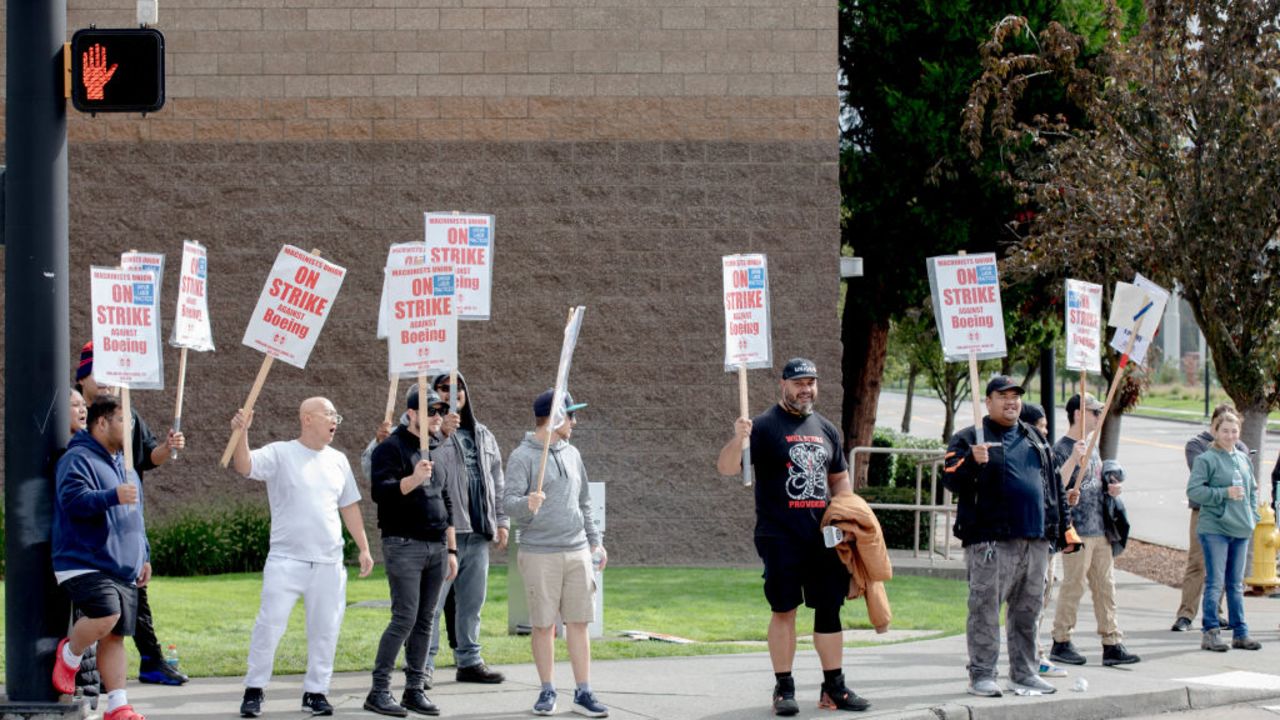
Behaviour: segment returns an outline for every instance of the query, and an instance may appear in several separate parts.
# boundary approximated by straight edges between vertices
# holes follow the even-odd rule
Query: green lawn
[[[684,568],[610,568],[605,574],[605,639],[593,642],[593,656],[600,659],[746,652],[761,648],[730,643],[739,640],[764,640],[768,616],[759,570]],[[259,573],[187,578],[156,578],[150,593],[161,644],[176,644],[184,671],[193,676],[229,676],[242,675],[261,585]],[[942,634],[956,634],[964,631],[967,590],[964,582],[902,575],[887,585],[894,612],[893,628],[935,630]],[[507,636],[507,583],[505,566],[491,567],[489,598],[481,618],[485,661],[494,664],[531,662],[527,637]],[[334,669],[341,671],[369,670],[390,612],[387,608],[347,608]],[[303,673],[306,660],[302,608],[299,602],[276,657],[276,673]],[[347,594],[348,603],[390,598],[380,565],[371,577],[360,580],[352,571]],[[621,631],[636,629],[668,633],[699,641],[691,646],[617,639]],[[850,628],[869,628],[864,604],[860,600],[846,604],[845,625]],[[811,613],[802,608],[798,626],[802,634],[812,627]],[[562,641],[556,650],[560,659],[567,659]],[[451,652],[444,650],[443,664],[452,664]],[[136,654],[130,642],[131,663],[136,667]]]

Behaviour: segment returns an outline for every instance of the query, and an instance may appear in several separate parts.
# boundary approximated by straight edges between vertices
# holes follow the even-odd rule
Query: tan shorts
[[[558,614],[565,623],[591,623],[594,619],[594,594],[596,589],[592,562],[589,549],[563,553],[534,553],[522,550],[518,555],[518,566],[524,580],[531,626],[542,628],[554,626]]]

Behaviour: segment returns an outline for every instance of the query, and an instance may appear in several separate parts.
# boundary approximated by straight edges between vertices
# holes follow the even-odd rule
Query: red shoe
[[[55,689],[62,694],[71,695],[75,694],[75,677],[79,667],[68,665],[63,658],[64,647],[68,644],[70,638],[62,638],[57,647],[54,667],[52,673],[52,683]]]
[[[131,705],[126,704],[113,711],[107,712],[104,716],[104,720],[146,720],[144,716],[134,711]]]

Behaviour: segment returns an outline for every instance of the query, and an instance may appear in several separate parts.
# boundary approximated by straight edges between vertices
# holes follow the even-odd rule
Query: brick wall
[[[713,469],[736,409],[736,376],[724,373],[719,257],[733,252],[769,253],[777,366],[793,353],[814,356],[824,373],[821,407],[838,420],[840,347],[836,314],[838,223],[834,8],[830,3],[776,0],[747,7],[728,2],[543,0],[168,0],[159,8],[168,46],[168,105],[152,117],[71,117],[72,338],[88,338],[87,269],[131,247],[179,255],[183,237],[209,245],[216,353],[191,355],[184,422],[192,447],[178,464],[148,477],[152,516],[257,490],[216,465],[234,408],[242,403],[262,357],[238,343],[267,269],[282,242],[320,248],[350,273],[306,370],[277,364],[260,402],[253,443],[293,436],[298,401],[319,391],[330,396],[347,419],[335,444],[355,458],[382,414],[386,348],[373,337],[381,268],[388,244],[421,237],[423,211],[456,209],[496,214],[494,319],[462,325],[461,352],[477,410],[507,453],[531,423],[530,401],[553,381],[564,311],[572,303],[589,307],[571,381],[575,396],[590,403],[574,436],[593,477],[609,483],[608,543],[615,561],[630,563],[751,562],[752,495]],[[129,25],[133,0],[72,1],[68,27]],[[155,426],[172,413],[172,390],[137,394],[136,404]],[[776,397],[776,377],[752,371],[752,404],[758,412]],[[174,386],[178,354],[165,357],[170,389]],[[176,273],[169,273],[164,302],[175,298]]]

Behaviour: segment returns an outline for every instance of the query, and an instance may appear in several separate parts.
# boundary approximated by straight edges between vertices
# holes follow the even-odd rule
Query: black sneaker
[[[262,712],[261,706],[264,700],[264,693],[263,689],[250,687],[245,689],[244,695],[240,709],[240,716],[243,718],[252,718],[259,717]]]
[[[835,709],[853,711],[864,711],[870,708],[871,704],[868,700],[858,696],[845,686],[844,674],[839,674],[830,683],[826,682],[822,683],[818,707],[822,709]]]
[[[1112,666],[1130,664],[1140,662],[1140,657],[1128,652],[1123,644],[1118,643],[1113,645],[1103,645],[1103,666]]]
[[[405,717],[409,714],[406,709],[396,702],[388,690],[371,690],[363,704],[365,710],[384,715],[396,717]]]
[[[333,715],[334,709],[328,701],[323,693],[314,693],[304,692],[302,699],[302,710],[311,712],[312,716],[329,716]]]
[[[1078,653],[1070,641],[1060,642],[1055,641],[1052,646],[1050,654],[1050,658],[1054,661],[1072,665],[1083,665],[1087,663],[1086,658]]]
[[[179,686],[188,682],[189,678],[171,665],[166,662],[154,663],[147,662],[141,665],[138,678],[141,683]]]
[[[438,706],[429,699],[421,689],[407,688],[403,693],[400,704],[406,709],[424,715],[436,716],[440,714]]]
[[[1191,618],[1182,617],[1178,617],[1170,629],[1174,632],[1186,632],[1190,630],[1192,622]]]
[[[456,682],[464,682],[488,684],[496,684],[501,683],[505,680],[505,676],[500,672],[489,670],[483,662],[479,664],[465,667],[459,667],[456,672]]]
[[[788,677],[777,680],[773,693],[772,706],[775,715],[782,716],[792,716],[798,714],[799,706],[795,698],[794,677]]]

